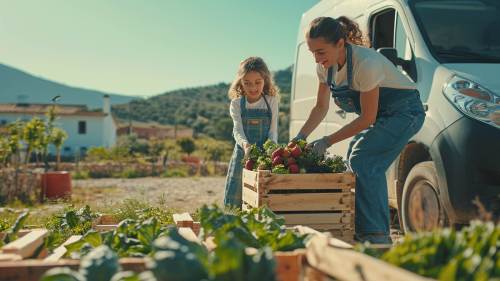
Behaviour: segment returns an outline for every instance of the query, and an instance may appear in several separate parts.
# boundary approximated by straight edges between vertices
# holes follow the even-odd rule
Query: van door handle
[[[341,118],[345,119],[346,117],[346,111],[342,110],[336,110],[335,113],[339,115]]]

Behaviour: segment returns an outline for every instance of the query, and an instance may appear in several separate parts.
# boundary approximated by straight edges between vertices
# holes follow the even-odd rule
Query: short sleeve
[[[371,90],[380,85],[385,78],[384,70],[382,63],[374,59],[366,59],[358,63],[357,71],[354,75],[354,79],[357,85],[358,85],[359,91],[364,92]]]
[[[328,84],[327,83],[327,69],[324,68],[321,64],[317,64],[317,68],[316,69],[318,78],[320,83]]]

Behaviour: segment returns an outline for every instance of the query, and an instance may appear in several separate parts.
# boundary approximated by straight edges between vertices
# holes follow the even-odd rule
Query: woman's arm
[[[327,136],[329,145],[331,145],[353,136],[357,134],[366,129],[375,123],[377,115],[378,110],[379,92],[379,88],[378,86],[373,89],[365,92],[361,92],[360,95],[361,115],[350,123],[346,125],[339,130],[332,134]]]
[[[330,98],[330,90],[327,84],[319,82],[319,85],[317,94],[316,105],[313,107],[307,120],[299,132],[302,136],[307,137],[321,122],[325,117],[327,113],[329,108]]]

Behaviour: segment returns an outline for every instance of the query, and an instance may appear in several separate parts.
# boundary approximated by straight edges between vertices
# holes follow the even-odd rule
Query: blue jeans
[[[362,235],[376,234],[389,237],[390,231],[390,225],[387,184],[385,172],[408,142],[410,138],[418,132],[422,126],[425,118],[425,113],[418,94],[384,107],[384,113],[378,116],[374,125],[355,136],[351,142],[347,156],[350,166],[356,176],[355,207],[355,230],[357,234]]]

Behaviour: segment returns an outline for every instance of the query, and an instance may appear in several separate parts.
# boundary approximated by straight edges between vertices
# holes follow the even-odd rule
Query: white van
[[[468,223],[478,212],[473,200],[477,197],[484,206],[498,217],[500,209],[500,0],[469,0],[451,1],[429,0],[341,0],[335,1],[323,0],[304,14],[299,28],[293,77],[291,105],[290,136],[295,136],[304,123],[315,103],[318,84],[314,59],[304,39],[305,32],[312,19],[321,16],[338,17],[344,15],[356,21],[375,49],[383,53],[416,83],[426,110],[426,118],[423,128],[408,144],[388,170],[387,175],[390,207],[398,210],[399,221],[405,231],[423,231],[439,226]],[[311,141],[332,133],[355,118],[355,114],[343,112],[331,99],[328,115],[318,128],[307,138]],[[345,156],[350,139],[331,146],[329,153]]]

